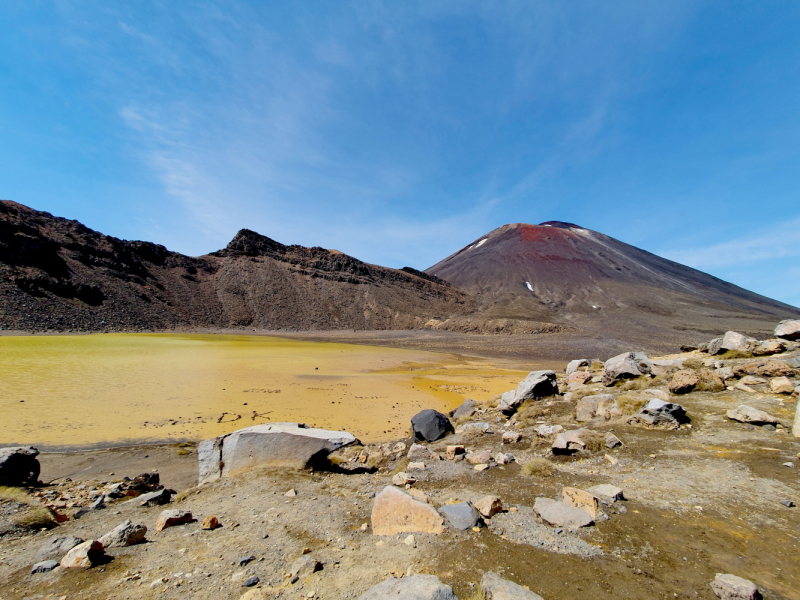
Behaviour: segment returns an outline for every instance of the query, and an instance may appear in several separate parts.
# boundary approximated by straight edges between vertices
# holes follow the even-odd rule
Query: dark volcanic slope
[[[716,333],[729,327],[745,330],[770,330],[777,320],[800,314],[798,309],[748,291],[686,266],[667,260],[604,235],[573,224],[553,221],[539,225],[511,224],[498,228],[425,271],[478,296],[484,314],[496,318],[511,318],[572,324],[582,329],[624,336],[633,328],[687,330]]]
[[[406,329],[420,327],[432,317],[448,317],[475,310],[475,300],[445,282],[424,274],[366,264],[336,251],[283,245],[251,231],[241,230],[224,250],[197,259],[169,251],[163,246],[145,242],[130,242],[100,234],[75,221],[59,218],[4,200],[0,204],[0,328],[32,331],[51,330],[138,330],[189,327],[243,327],[298,330],[351,329]]]

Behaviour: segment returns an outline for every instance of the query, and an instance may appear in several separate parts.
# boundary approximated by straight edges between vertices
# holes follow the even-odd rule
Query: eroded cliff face
[[[249,230],[241,230],[225,249],[203,257],[188,257],[148,242],[129,242],[101,234],[74,222],[7,201],[0,203],[0,328],[27,330],[75,330],[88,331],[170,329],[188,327],[241,327],[299,330],[320,329],[404,329],[420,327],[433,317],[461,315],[475,307],[471,297],[448,284],[423,275],[371,265],[336,251],[283,245]]]

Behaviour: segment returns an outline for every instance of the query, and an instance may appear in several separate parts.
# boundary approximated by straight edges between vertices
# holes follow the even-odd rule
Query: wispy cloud
[[[800,237],[797,232],[800,231],[800,218],[774,224],[768,228],[762,228],[748,235],[728,241],[690,248],[672,249],[661,252],[661,255],[672,260],[700,269],[716,269],[725,267],[750,265],[755,263],[793,257],[800,257]]]

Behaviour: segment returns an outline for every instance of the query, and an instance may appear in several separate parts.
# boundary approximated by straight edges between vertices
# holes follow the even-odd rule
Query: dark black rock
[[[447,416],[439,412],[432,409],[426,409],[415,415],[411,420],[414,438],[414,441],[426,441],[431,442],[440,439],[449,433],[454,433],[454,428]]]
[[[0,486],[23,486],[36,484],[40,471],[39,461],[35,458],[39,454],[38,450],[32,447],[9,447],[0,449]]]
[[[251,562],[255,560],[255,556],[251,555],[243,557],[238,560],[239,566],[244,566]]]
[[[253,576],[247,579],[246,579],[242,585],[242,587],[252,587],[258,584],[260,580],[258,576]]]

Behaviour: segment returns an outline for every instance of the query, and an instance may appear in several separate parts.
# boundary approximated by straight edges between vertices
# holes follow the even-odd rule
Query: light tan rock
[[[522,436],[520,432],[516,431],[507,431],[502,434],[502,443],[507,444],[516,443],[520,440]]]
[[[576,371],[568,376],[567,383],[571,386],[576,384],[579,385],[583,385],[592,379],[592,375],[585,371]]]
[[[794,375],[794,369],[785,362],[777,359],[764,359],[737,365],[733,369],[733,373],[734,377],[741,377],[745,375],[751,375],[765,377],[790,376]]]
[[[105,555],[104,548],[101,542],[97,540],[88,540],[72,548],[61,560],[59,564],[60,568],[90,568],[96,565]]]
[[[485,518],[490,518],[495,514],[501,512],[503,508],[501,500],[499,496],[489,495],[482,498],[472,506]]]
[[[777,424],[779,420],[763,411],[745,405],[741,405],[734,409],[727,411],[726,415],[728,419],[744,423],[763,424]]]
[[[481,464],[474,465],[473,469],[477,471],[484,471],[488,469],[490,465],[483,463]]]
[[[782,342],[775,340],[766,340],[760,342],[753,348],[752,353],[755,356],[763,356],[776,354],[785,351],[785,346]]]
[[[219,521],[217,517],[213,515],[207,515],[204,519],[201,525],[202,530],[212,530],[218,528],[220,525]]]
[[[240,598],[240,600],[268,600],[274,598],[280,590],[270,587],[257,587],[245,592]]]
[[[771,390],[775,393],[782,394],[792,394],[794,391],[794,386],[790,380],[786,377],[779,377],[773,378],[770,382],[770,386]]]
[[[400,472],[393,476],[392,481],[393,485],[397,486],[402,487],[408,484],[412,484],[416,482],[416,479],[404,472]]]
[[[179,510],[165,510],[159,515],[156,526],[156,532],[160,532],[164,529],[173,526],[189,523],[193,520],[191,511]]]
[[[795,414],[793,424],[792,433],[794,437],[800,438],[800,399],[795,406]]]
[[[407,494],[392,486],[388,486],[375,497],[372,513],[372,530],[374,535],[385,536],[400,533],[426,533],[439,534],[444,531],[444,519],[433,506],[416,500]]]
[[[426,467],[424,462],[411,462],[407,465],[408,470],[425,470]]]
[[[599,507],[599,501],[594,495],[586,491],[577,488],[569,487],[563,487],[562,492],[563,503],[586,511],[593,519],[597,518],[597,514]]]
[[[463,455],[465,452],[465,447],[462,445],[453,445],[451,446],[447,446],[446,451],[446,456],[448,460],[453,460],[458,455]]]
[[[473,465],[482,464],[488,463],[491,459],[491,453],[488,451],[484,451],[482,452],[467,454],[465,458],[466,462]]]

